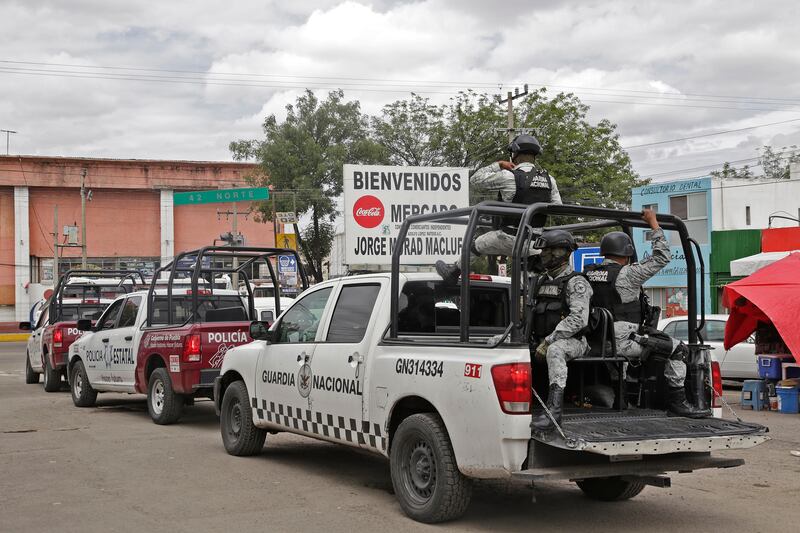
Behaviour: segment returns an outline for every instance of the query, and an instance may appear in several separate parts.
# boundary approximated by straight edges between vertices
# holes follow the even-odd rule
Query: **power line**
[[[621,147],[624,149],[630,149],[658,145],[694,139],[719,135],[735,132],[739,132],[764,127],[800,121],[800,118],[796,119],[793,119],[782,121],[741,128],[728,130],[717,132],[679,138],[666,140]]]

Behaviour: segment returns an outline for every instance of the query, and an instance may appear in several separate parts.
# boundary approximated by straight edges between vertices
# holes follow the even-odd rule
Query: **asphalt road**
[[[101,394],[97,408],[74,408],[68,392],[47,394],[40,385],[24,385],[24,343],[0,343],[0,531],[106,532],[111,531],[324,531],[328,532],[445,530],[468,531],[665,531],[795,531],[800,520],[797,499],[800,488],[800,460],[788,451],[800,449],[800,416],[744,411],[743,419],[768,424],[773,440],[753,449],[729,454],[746,458],[747,464],[741,468],[674,475],[671,489],[648,488],[632,501],[605,504],[586,499],[575,485],[564,481],[537,485],[537,503],[532,504],[528,487],[504,482],[479,483],[465,518],[438,527],[415,523],[403,515],[392,494],[387,460],[340,446],[285,434],[270,436],[261,456],[237,459],[224,452],[212,403],[199,401],[176,426],[155,426],[147,414],[143,397]]]

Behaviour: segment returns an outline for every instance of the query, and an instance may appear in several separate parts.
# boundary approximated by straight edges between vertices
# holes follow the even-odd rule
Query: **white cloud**
[[[708,1],[675,5],[653,1],[545,1],[509,0],[501,5],[477,0],[366,1],[308,0],[290,2],[250,0],[220,4],[211,0],[187,2],[107,2],[100,0],[6,2],[0,24],[3,45],[0,60],[189,71],[199,74],[95,69],[93,77],[127,73],[130,77],[153,76],[149,82],[83,78],[87,74],[13,71],[8,69],[79,70],[71,67],[0,63],[0,127],[19,130],[12,140],[12,151],[37,154],[196,159],[228,159],[229,140],[259,136],[265,114],[281,116],[305,86],[324,96],[329,88],[342,87],[370,113],[414,90],[441,102],[457,89],[449,83],[481,83],[488,92],[497,92],[496,83],[552,84],[550,91],[571,90],[592,106],[591,120],[607,118],[618,125],[624,146],[800,118],[799,47],[795,26],[799,7],[789,1],[773,2],[767,10],[755,3]],[[755,156],[754,148],[770,142],[780,146],[800,142],[800,122],[631,150],[636,169],[645,175]]]

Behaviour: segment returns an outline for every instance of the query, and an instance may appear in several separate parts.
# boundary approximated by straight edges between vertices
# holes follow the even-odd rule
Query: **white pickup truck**
[[[591,497],[608,500],[634,497],[646,484],[668,486],[669,479],[658,476],[664,472],[740,465],[742,460],[710,457],[712,450],[750,447],[765,440],[764,427],[713,418],[700,421],[666,416],[665,411],[633,409],[629,412],[585,407],[566,410],[563,426],[565,437],[539,442],[531,437],[532,381],[531,355],[527,343],[495,342],[490,337],[503,333],[509,323],[511,295],[509,279],[473,274],[469,281],[469,342],[459,342],[460,318],[465,306],[460,303],[460,288],[446,285],[436,274],[398,274],[397,335],[391,335],[391,276],[387,273],[342,278],[319,284],[304,292],[267,332],[263,324],[253,322],[250,335],[257,340],[228,351],[214,393],[225,449],[232,455],[259,454],[268,432],[286,431],[368,450],[389,457],[394,491],[405,513],[422,522],[437,522],[459,517],[467,508],[471,493],[470,478],[573,479]],[[574,379],[569,388],[577,391]]]

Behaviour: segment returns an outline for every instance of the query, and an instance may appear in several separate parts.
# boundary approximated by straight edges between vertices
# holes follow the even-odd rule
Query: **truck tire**
[[[78,360],[73,365],[71,369],[70,386],[71,394],[74,405],[78,407],[91,407],[95,405],[97,396],[97,391],[92,388],[90,384],[82,361]]]
[[[435,413],[414,414],[401,421],[391,442],[390,464],[392,482],[395,494],[404,512],[414,520],[427,523],[436,523],[450,520],[460,517],[466,510],[470,502],[472,491],[471,481],[459,471],[448,435],[442,419]]]
[[[174,392],[169,374],[164,367],[155,369],[151,375],[148,384],[148,392],[147,399],[148,411],[152,419],[156,424],[163,425],[171,424],[177,421],[182,414],[184,404],[184,400],[183,396]]]
[[[51,368],[48,357],[45,354],[44,359],[44,381],[43,385],[46,392],[58,392],[61,387],[61,372],[58,371]]]
[[[645,484],[641,482],[624,480],[619,477],[607,477],[605,478],[592,478],[576,481],[579,488],[589,497],[596,500],[605,501],[620,501],[632,498],[639,494],[645,488]]]
[[[26,353],[25,378],[25,384],[34,384],[39,383],[39,373],[33,371],[30,361],[29,354]]]
[[[267,431],[254,425],[250,405],[250,401],[244,381],[237,381],[230,384],[225,391],[221,405],[220,418],[220,425],[223,443],[227,452],[231,455],[238,456],[250,456],[260,453],[265,443]]]

